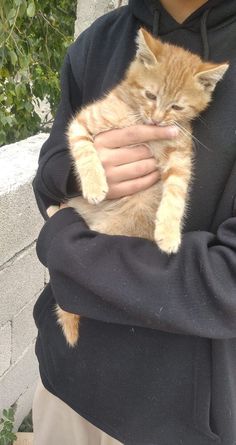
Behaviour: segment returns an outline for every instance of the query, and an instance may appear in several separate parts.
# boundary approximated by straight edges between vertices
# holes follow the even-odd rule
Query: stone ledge
[[[45,133],[41,133],[27,139],[1,147],[0,152],[0,169],[1,173],[0,184],[0,195],[12,192],[27,182],[31,181],[36,171],[37,167],[39,151],[41,147],[48,137],[49,135]]]
[[[43,143],[47,138],[48,134],[40,134],[16,143],[2,147],[0,148],[0,169],[1,173],[0,180],[0,216],[1,220],[0,243],[1,247],[0,254],[0,267],[12,257],[27,246],[31,244],[37,237],[43,222],[43,220],[38,210],[35,200],[32,188],[32,180],[35,175],[38,163],[38,158],[41,147]]]

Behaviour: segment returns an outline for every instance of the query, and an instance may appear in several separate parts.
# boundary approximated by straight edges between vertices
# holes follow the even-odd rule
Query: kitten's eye
[[[156,98],[157,96],[152,93],[148,91],[145,91],[146,97],[152,100],[156,100]]]
[[[185,108],[175,104],[173,104],[171,108],[175,110],[179,111],[184,109]]]

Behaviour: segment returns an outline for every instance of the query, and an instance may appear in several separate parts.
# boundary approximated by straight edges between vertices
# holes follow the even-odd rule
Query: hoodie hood
[[[177,23],[164,8],[159,0],[129,0],[129,7],[135,17],[147,28],[156,31],[154,34],[162,36],[171,32],[179,28],[187,28],[195,32],[199,32],[202,26],[201,21],[205,14],[207,18],[207,30],[220,28],[231,22],[236,20],[236,0],[209,0],[192,14],[181,24]]]

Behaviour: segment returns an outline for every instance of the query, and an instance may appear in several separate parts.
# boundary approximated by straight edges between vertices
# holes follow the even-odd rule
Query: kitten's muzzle
[[[152,120],[152,122],[154,125],[162,127],[171,125],[172,124],[162,120]]]

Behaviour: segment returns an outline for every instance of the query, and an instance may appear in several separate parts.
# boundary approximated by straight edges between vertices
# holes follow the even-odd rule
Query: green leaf
[[[15,52],[16,51],[11,50],[13,51],[10,51],[10,56],[12,65],[15,66],[17,61],[17,56]]]
[[[2,76],[2,78],[8,78],[10,75],[9,70],[7,68],[3,67],[0,69],[0,80]]]
[[[12,434],[7,432],[5,435],[6,443],[9,445],[11,445],[12,441]]]
[[[28,59],[27,55],[24,55],[20,57],[19,60],[20,66],[22,69],[27,68],[28,68],[29,62],[29,57]]]
[[[27,8],[27,4],[26,0],[23,0],[20,5],[19,13],[19,17],[23,17]]]
[[[32,18],[33,17],[35,16],[35,12],[36,12],[35,8],[35,4],[36,3],[32,2],[28,5],[27,12],[28,17]]]
[[[31,112],[32,112],[34,108],[33,109],[33,105],[29,102],[25,102],[24,107],[26,110],[26,111]]]
[[[15,18],[17,10],[12,8],[9,12],[7,16],[7,20],[10,21],[11,21],[11,19]]]
[[[43,0],[38,1],[34,0],[0,0],[1,15],[3,19],[0,24],[0,145],[22,139],[36,133],[42,124],[39,117],[34,111],[34,104],[38,98],[47,98],[53,115],[58,104],[60,92],[59,88],[58,75],[66,49],[73,38],[73,31],[76,7],[76,0],[59,0],[60,5],[58,9],[58,0],[49,1]],[[1,433],[3,422],[0,426],[0,438],[2,439]],[[11,420],[8,412],[8,417],[2,420]],[[54,26],[49,26],[49,22]],[[7,423],[7,428],[11,427]]]
[[[11,432],[13,428],[12,422],[8,420],[9,421],[6,421],[4,426],[5,426],[6,431]]]
[[[9,421],[10,419],[13,423],[14,419],[14,410],[11,406],[11,409],[10,407],[8,411],[8,415]]]

